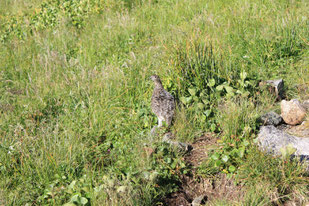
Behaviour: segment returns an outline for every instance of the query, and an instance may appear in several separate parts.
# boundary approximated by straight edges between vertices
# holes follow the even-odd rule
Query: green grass
[[[179,100],[176,118],[172,130],[180,140],[190,142],[207,131],[222,132],[222,140],[233,144],[238,139],[252,143],[257,127],[255,120],[262,112],[277,108],[269,94],[263,92],[259,95],[257,85],[259,80],[281,78],[285,79],[288,98],[304,98],[306,94],[301,88],[309,87],[308,46],[308,3],[304,1],[223,1],[182,0],[160,1],[93,1],[91,5],[84,1],[67,1],[67,7],[62,7],[55,1],[46,1],[46,15],[41,2],[32,0],[22,4],[17,1],[4,1],[0,3],[0,104],[0,205],[50,204],[59,205],[69,202],[73,196],[76,204],[81,204],[85,197],[90,205],[155,205],[167,193],[177,189],[177,175],[186,171],[181,155],[147,136],[157,121],[150,109],[152,86],[148,76],[155,73],[161,76],[164,86]],[[258,180],[267,187],[265,196],[248,192],[243,204],[254,202],[258,205],[271,204],[276,193],[277,205],[289,199],[304,197],[308,202],[308,178],[303,176],[303,171],[292,163],[286,167],[281,160],[271,159],[256,152],[254,146],[245,146],[244,157],[235,156],[221,170],[233,165],[239,169],[231,175],[246,175],[249,179],[240,181],[253,190],[258,187]],[[154,156],[148,157],[144,151],[144,147],[155,148]],[[230,146],[224,146],[223,154],[232,155]],[[273,163],[274,167],[264,166],[266,160]],[[189,101],[184,104],[181,100],[185,98]],[[78,10],[79,6],[88,9]],[[244,145],[239,142],[239,149]],[[269,174],[264,179],[262,174]],[[216,89],[222,85],[222,90]]]

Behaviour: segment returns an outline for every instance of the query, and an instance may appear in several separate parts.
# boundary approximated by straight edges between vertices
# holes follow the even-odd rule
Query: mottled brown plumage
[[[160,127],[163,125],[163,121],[165,121],[169,127],[171,125],[172,119],[174,115],[175,109],[175,101],[173,96],[168,92],[164,89],[160,79],[158,75],[152,75],[150,80],[153,80],[155,86],[154,88],[152,97],[151,102],[151,106],[152,110],[158,118],[158,127]]]

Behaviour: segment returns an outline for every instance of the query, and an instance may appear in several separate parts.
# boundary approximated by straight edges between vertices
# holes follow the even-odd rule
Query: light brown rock
[[[281,105],[281,115],[283,119],[287,124],[292,125],[296,125],[302,123],[306,115],[306,110],[297,99],[293,99],[289,101],[282,100]]]
[[[302,124],[301,125],[293,126],[289,126],[289,127],[285,129],[285,133],[286,132],[291,135],[299,137],[309,138],[309,120],[302,122]]]

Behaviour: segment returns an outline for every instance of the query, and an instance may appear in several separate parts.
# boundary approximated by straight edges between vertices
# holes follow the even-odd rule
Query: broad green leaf
[[[204,114],[207,116],[205,117],[209,117],[212,111],[209,109],[205,111],[204,110]]]
[[[239,150],[237,148],[233,149],[230,153],[230,155],[236,158],[239,156]]]
[[[228,99],[233,97],[235,94],[233,93],[227,93],[226,95],[226,99],[227,97]]]
[[[222,161],[220,160],[218,160],[215,162],[215,166],[218,167],[222,164]]]
[[[92,193],[91,192],[87,192],[86,194],[85,192],[85,196],[87,199],[91,199],[92,197]]]
[[[75,180],[71,182],[69,186],[70,189],[73,189],[76,183],[76,180]]]
[[[187,103],[191,103],[192,101],[192,97],[187,97],[186,99]]]
[[[80,196],[81,195],[77,194],[73,196],[72,195],[71,202],[75,202],[80,203]]]
[[[151,173],[150,176],[150,181],[152,181],[156,180],[157,176],[158,178],[159,173],[155,171]]]
[[[216,125],[217,124],[213,123],[211,125],[211,130],[213,133],[216,129]]]
[[[171,165],[171,168],[174,169],[175,169],[177,165],[177,161],[173,161]]]
[[[86,205],[88,202],[88,201],[85,197],[81,197],[80,202],[82,205]]]
[[[235,166],[231,165],[231,167],[230,165],[228,169],[230,172],[234,172],[236,170]]]
[[[204,104],[202,103],[197,103],[197,107],[200,109],[203,109],[204,108]]]
[[[215,153],[210,157],[214,160],[218,160],[220,156],[218,153]]]
[[[222,158],[223,162],[227,162],[229,160],[229,156],[225,155],[223,155]]]
[[[216,90],[221,91],[223,90],[224,86],[225,85],[220,85],[216,87]]]
[[[242,95],[243,97],[247,97],[251,94],[250,93],[249,91],[245,91]]]
[[[103,189],[103,185],[101,185],[99,186],[94,188],[94,192],[97,193],[99,192]]]
[[[241,159],[243,157],[245,152],[245,148],[239,148],[239,150],[238,154]]]
[[[182,103],[186,105],[187,104],[187,100],[186,97],[181,97],[179,98]]]
[[[90,188],[86,186],[82,188],[83,191],[87,192],[91,191],[88,189]]]
[[[245,86],[251,85],[251,82],[249,81],[245,81]]]
[[[215,79],[211,79],[209,80],[207,85],[210,87],[211,87],[215,86],[215,82],[216,84]]]
[[[189,88],[188,90],[191,95],[194,96],[196,95],[196,89],[192,88]]]
[[[229,86],[225,86],[225,90],[228,91],[226,92],[230,94],[233,93],[234,89],[233,88]]]
[[[73,203],[69,202],[70,203],[66,203],[62,206],[77,206]]]
[[[242,144],[245,146],[248,146],[249,145],[249,141],[245,140],[244,140]]]
[[[206,98],[203,98],[202,101],[202,102],[207,105],[211,102]]]
[[[243,70],[240,74],[241,79],[244,80],[246,79],[247,75],[248,74],[244,71]]]
[[[201,118],[202,123],[203,122],[206,121],[207,118],[206,115],[202,115]]]

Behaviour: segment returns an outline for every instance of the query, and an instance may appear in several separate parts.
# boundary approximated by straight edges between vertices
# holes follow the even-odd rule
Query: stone
[[[288,133],[289,134],[299,137],[309,137],[309,120],[305,121],[301,123],[303,124],[295,126],[291,126],[285,129],[284,131]]]
[[[294,99],[290,100],[291,101],[282,100],[281,105],[281,115],[283,119],[287,124],[292,125],[296,125],[302,123],[306,115],[306,110],[301,104],[298,100]]]
[[[269,112],[261,116],[260,121],[261,121],[263,125],[272,125],[276,126],[280,124],[282,121],[282,117],[278,114],[273,111],[272,111],[270,112]]]
[[[294,152],[291,154],[291,157],[298,157],[302,160],[305,160],[308,164],[309,162],[309,136],[305,137],[307,138],[302,137],[298,137],[291,135],[290,135],[283,131],[278,129],[272,125],[268,125],[270,126],[262,126],[260,130],[257,138],[259,147],[264,151],[275,156],[283,155],[282,152],[285,151],[285,148],[292,148]],[[307,169],[309,170],[309,166]]]
[[[283,131],[278,129],[275,127],[271,125],[267,126],[262,126],[258,135],[258,138],[259,146],[268,152],[276,155],[280,155],[280,149],[290,144],[296,149],[295,155],[309,155],[309,137],[307,136],[306,138],[293,136],[294,135],[290,135]]]
[[[262,87],[266,86],[270,92],[274,94],[275,96],[276,94],[277,100],[285,99],[284,98],[284,81],[281,79],[277,80],[271,80],[263,81],[259,83],[259,86]]]
[[[290,200],[285,202],[284,202],[283,206],[297,206],[297,205],[294,201]]]
[[[173,136],[174,135],[170,132],[167,133],[163,136],[162,141],[168,143],[168,144],[176,146],[180,152],[186,152],[184,153],[191,151],[193,149],[192,145],[186,143],[175,141],[172,140]]]
[[[202,203],[204,205],[205,204],[207,200],[207,196],[205,195],[201,195],[195,198],[194,199],[192,202],[192,206],[200,206]]]

